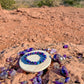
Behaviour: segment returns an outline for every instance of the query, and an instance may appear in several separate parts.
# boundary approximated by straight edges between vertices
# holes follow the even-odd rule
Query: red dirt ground
[[[61,6],[63,7],[56,7],[48,8],[50,7],[34,8],[28,8],[26,9],[24,8],[16,10],[9,11],[5,10],[0,10],[0,52],[3,49],[16,45],[19,45],[25,42],[33,44],[40,43],[47,43],[64,42],[68,42],[78,44],[84,44],[84,8],[77,8],[69,7],[65,7]]]

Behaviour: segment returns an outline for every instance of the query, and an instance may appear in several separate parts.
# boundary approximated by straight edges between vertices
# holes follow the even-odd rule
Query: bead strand
[[[46,55],[44,53],[40,52],[35,52],[31,53],[27,53],[29,54],[25,55],[25,58],[23,59],[25,59],[27,63],[33,65],[31,64],[37,65],[45,61],[46,57]],[[41,59],[39,61],[35,62],[31,61],[27,59],[27,56],[34,55],[32,54],[42,55]]]

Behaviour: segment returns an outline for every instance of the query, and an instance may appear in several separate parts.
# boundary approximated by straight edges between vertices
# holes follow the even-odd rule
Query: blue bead
[[[41,63],[41,61],[38,62]]]
[[[36,65],[36,62],[33,63]]]
[[[34,52],[31,54],[35,54],[35,52]]]
[[[71,77],[66,77],[65,79],[65,83],[69,82],[70,78]]]
[[[27,56],[31,55],[29,54],[28,52]]]
[[[42,56],[44,53],[41,53]]]
[[[57,54],[55,54],[53,58],[56,59]]]
[[[39,64],[39,62],[36,63]]]
[[[43,56],[46,58],[46,55]]]
[[[31,64],[34,64],[32,61]]]
[[[33,51],[35,49],[33,48],[29,48],[28,52]]]
[[[25,52],[23,51],[18,53],[20,54],[18,55],[22,55],[21,56],[25,54]]]
[[[44,58],[41,60],[45,60],[45,58]]]
[[[30,61],[26,59],[27,62],[31,62]]]
[[[52,57],[50,56],[49,56],[50,58]]]
[[[23,50],[26,52],[28,52],[28,49]]]
[[[26,56],[24,59],[26,60]]]

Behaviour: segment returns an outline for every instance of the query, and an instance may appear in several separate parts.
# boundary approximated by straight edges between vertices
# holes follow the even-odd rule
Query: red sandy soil
[[[69,7],[65,7],[61,6],[63,7],[56,7],[48,8],[50,7],[36,8],[28,8],[26,9],[24,8],[16,10],[9,11],[5,10],[0,10],[0,52],[3,49],[16,45],[20,45],[20,44],[25,42],[33,44],[38,43],[47,43],[64,42],[68,42],[78,44],[84,44],[84,8],[77,8]]]
[[[65,65],[69,72],[69,75],[71,79],[69,83],[66,84],[78,84],[73,82],[77,80],[81,83],[79,84],[84,84],[84,8],[80,8],[66,7],[60,6],[62,7],[54,7],[48,8],[50,7],[34,8],[22,8],[15,10],[8,11],[6,10],[0,10],[0,51],[5,50],[5,52],[1,55],[0,56],[1,57],[0,62],[0,66],[3,67],[3,66],[7,67],[6,58],[10,57],[11,56],[15,58],[16,57],[18,52],[25,49],[29,47],[40,48],[54,48],[58,51],[56,52],[62,55],[62,57],[65,53],[68,56],[72,56],[72,59],[65,59],[67,60],[63,62],[63,65]],[[4,84],[20,84],[19,82],[27,80],[31,84],[31,83],[29,80],[35,76],[36,75],[31,73],[29,74],[22,73],[18,73],[11,79],[6,79]],[[57,74],[56,73],[56,69],[53,69],[53,64],[49,67],[48,68],[48,73],[43,76],[44,83],[42,84],[54,84],[51,82],[55,80],[55,79],[63,77]],[[77,53],[83,53],[83,59],[78,59],[77,57]],[[68,43],[69,47],[68,49],[63,49],[63,45]],[[45,82],[49,79],[48,83]],[[23,46],[24,43],[24,48]],[[15,46],[17,47],[14,47]]]

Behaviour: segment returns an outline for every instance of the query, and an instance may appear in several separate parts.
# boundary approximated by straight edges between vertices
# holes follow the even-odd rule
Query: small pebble
[[[53,63],[54,70],[55,69],[59,69],[60,67],[61,66],[57,63]]]
[[[0,52],[2,54],[6,51],[4,50]]]
[[[8,76],[8,72],[4,71],[1,73],[0,74],[0,79],[6,79]]]
[[[24,47],[24,43],[23,44],[22,42],[21,47]]]
[[[78,53],[77,55],[77,59],[78,57],[79,59],[83,57],[83,53]]]
[[[6,62],[13,62],[13,58],[11,57],[10,57],[6,59]]]
[[[9,71],[9,75],[12,77],[16,75],[16,70],[12,69],[14,70]]]
[[[38,72],[37,76],[39,76],[43,75],[43,71],[39,71],[41,72]]]
[[[18,74],[19,73],[23,73],[23,71],[20,67],[19,69],[17,69]]]
[[[83,53],[77,53],[77,55],[82,57],[83,55]]]
[[[79,84],[81,83],[77,80],[76,79],[75,83]]]
[[[65,83],[65,78],[61,78],[57,81],[64,83]]]

